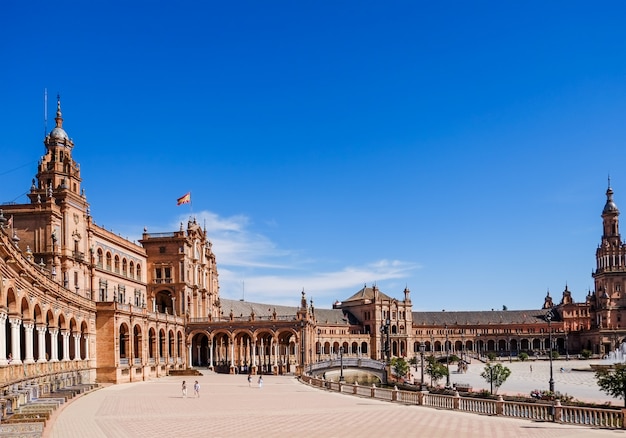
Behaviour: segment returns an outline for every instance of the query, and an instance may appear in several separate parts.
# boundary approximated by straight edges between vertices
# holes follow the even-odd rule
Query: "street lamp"
[[[448,338],[448,334],[447,323],[445,326],[445,339],[446,359],[447,374],[446,377],[446,387],[450,388],[450,381],[449,360],[449,353]]]
[[[318,362],[322,361],[321,360],[321,346],[320,339],[321,329],[318,329],[317,332],[318,337],[317,344]]]
[[[385,322],[385,325],[381,327],[380,331],[383,336],[386,335],[386,339],[383,338],[382,342],[384,343],[383,352],[383,358],[384,360],[386,355],[387,363],[391,362],[390,361],[390,351],[389,338],[390,320],[388,317]]]
[[[341,345],[339,350],[340,354],[340,382],[342,382],[344,381],[343,370],[343,359],[344,347],[342,346]]]
[[[425,390],[424,379],[424,359],[425,345],[421,342],[419,347],[420,351],[421,361],[421,379],[420,390],[424,391]]]
[[[549,353],[550,373],[549,388],[550,392],[554,392],[553,366],[552,361],[552,338],[551,321],[554,315],[551,309],[545,316],[547,321],[549,330]]]

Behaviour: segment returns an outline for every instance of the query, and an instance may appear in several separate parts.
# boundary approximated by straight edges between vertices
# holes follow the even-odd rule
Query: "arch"
[[[155,311],[161,313],[174,314],[174,302],[172,297],[173,293],[166,289],[155,292],[155,296],[154,300],[155,304]]]
[[[127,259],[124,257],[122,260],[122,275],[124,276],[128,276],[128,266]]]
[[[166,336],[165,331],[162,327],[159,331],[158,338],[158,350],[159,360],[160,362],[164,362],[166,347]]]
[[[98,268],[102,269],[103,268],[104,258],[103,250],[100,248],[98,248],[96,252],[97,256],[96,263]]]
[[[112,271],[112,256],[110,252],[108,251],[107,251],[105,256],[106,260],[106,264],[105,269],[108,271]]]
[[[133,357],[135,360],[135,362],[139,364],[143,362],[143,342],[142,329],[139,324],[135,324],[133,328]]]
[[[129,348],[129,327],[124,321],[119,327],[118,337],[119,343],[119,353],[120,363],[125,364],[129,363],[127,361],[130,353]],[[123,358],[126,361],[122,361]]]
[[[361,344],[361,354],[363,355],[367,355],[369,352],[369,344],[365,341],[364,340]]]
[[[7,303],[8,313],[10,314],[14,314],[18,313],[17,304],[17,297],[15,292],[13,288],[9,288],[7,291]]]
[[[149,361],[154,361],[156,357],[156,352],[157,354],[158,350],[156,331],[154,327],[150,327],[148,331],[148,355]]]
[[[205,332],[195,332],[190,334],[191,338],[190,342],[191,348],[191,366],[208,366],[210,362],[209,335]]]
[[[129,276],[132,278],[136,277],[135,276],[134,267],[135,269],[134,262],[131,260],[129,263]]]
[[[31,309],[31,305],[26,295],[23,295],[21,300],[20,301],[20,308],[18,313],[21,315],[23,321],[29,321],[33,320],[33,313]]]
[[[137,262],[136,269],[136,278],[141,281],[142,279],[141,275],[142,275],[141,265],[138,263]]]

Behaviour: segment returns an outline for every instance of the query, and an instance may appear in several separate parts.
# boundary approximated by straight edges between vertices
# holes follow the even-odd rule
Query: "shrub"
[[[527,360],[528,360],[529,356],[527,353],[523,352],[520,352],[518,356],[519,360],[523,362]]]

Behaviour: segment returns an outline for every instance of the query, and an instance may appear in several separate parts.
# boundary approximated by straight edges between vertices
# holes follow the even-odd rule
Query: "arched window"
[[[97,253],[97,267],[102,268],[103,268],[103,252],[101,248],[98,248]]]
[[[120,270],[120,260],[118,255],[116,255],[114,259],[114,272],[119,274]]]
[[[106,270],[111,271],[112,269],[112,258],[111,253],[107,252],[106,255]]]
[[[134,270],[134,262],[131,261],[129,265],[129,273],[131,278],[134,278],[135,275]]]
[[[141,281],[141,265],[139,264],[137,264],[136,269],[137,276],[137,280]]]
[[[124,257],[124,259],[122,259],[122,274],[123,276],[127,276],[127,261]]]

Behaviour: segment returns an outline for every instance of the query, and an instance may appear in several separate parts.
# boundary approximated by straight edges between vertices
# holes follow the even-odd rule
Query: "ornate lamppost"
[[[382,325],[380,331],[382,335],[382,341],[384,345],[383,348],[383,361],[386,356],[386,362],[389,363],[390,361],[390,349],[389,338],[390,320],[391,319],[387,318],[384,325]],[[385,337],[386,334],[386,339]]]
[[[553,366],[552,361],[552,335],[551,322],[554,316],[554,315],[551,309],[546,315],[545,318],[547,320],[549,331],[549,355],[550,371],[549,388],[550,392],[554,392]]]
[[[321,347],[320,339],[321,329],[317,329],[317,336],[318,334],[317,344],[318,362],[322,361],[321,360],[321,351],[322,345]]]
[[[343,359],[344,347],[342,346],[341,345],[339,349],[340,355],[340,382],[342,382],[344,381],[343,370]]]
[[[421,377],[420,390],[423,391],[425,390],[424,377],[424,359],[425,345],[422,343],[420,343],[420,347],[419,347],[421,359]]]
[[[447,373],[446,378],[446,387],[450,387],[450,381],[449,360],[449,351],[448,338],[448,334],[447,323],[445,326],[445,340],[446,360]]]

